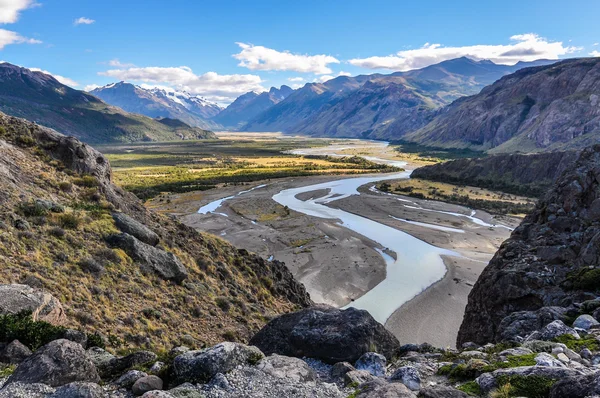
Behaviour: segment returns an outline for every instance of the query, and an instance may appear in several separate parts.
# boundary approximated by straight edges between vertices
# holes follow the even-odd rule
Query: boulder
[[[350,371],[356,370],[350,363],[346,362],[338,362],[332,366],[330,373],[330,376],[335,380],[343,378],[345,374],[349,372]]]
[[[129,370],[118,378],[114,383],[117,387],[121,388],[130,389],[138,379],[148,376],[148,374],[144,372],[137,370]]]
[[[600,323],[593,316],[586,314],[578,316],[573,324],[573,328],[577,328],[581,329],[588,330],[593,326],[599,325]]]
[[[355,364],[355,368],[358,370],[365,370],[375,376],[381,377],[385,376],[386,366],[386,359],[383,355],[372,352],[369,352],[364,354],[359,358]]]
[[[163,390],[163,380],[157,376],[153,375],[148,375],[150,376],[145,376],[138,379],[133,385],[131,389],[132,393],[136,396],[140,396],[150,391],[159,390]]]
[[[598,373],[588,375],[568,377],[560,380],[552,386],[550,393],[550,398],[562,398],[566,397],[571,398],[579,398],[594,397],[600,395],[600,374]]]
[[[11,364],[19,364],[32,354],[31,350],[17,340],[14,340],[3,348],[0,352],[0,362]]]
[[[176,357],[171,368],[171,372],[175,385],[187,382],[206,382],[218,373],[226,373],[232,370],[239,365],[253,364],[257,363],[265,356],[258,348],[237,343],[229,342],[224,342],[207,349],[187,352]]]
[[[176,395],[174,395],[171,393],[166,391],[154,390],[155,391],[150,391],[143,394],[141,398],[179,398],[180,396]],[[181,397],[182,398],[204,398],[204,395],[203,395],[198,392],[196,393],[199,395],[181,395]]]
[[[424,388],[419,391],[419,398],[469,398],[469,395],[459,390],[455,389],[451,387],[443,386],[437,386],[435,387],[430,387]]]
[[[307,363],[302,360],[297,358],[281,356],[274,353],[273,355],[262,359],[257,365],[257,368],[270,375],[276,377],[283,379],[290,380],[294,382],[314,382],[316,378],[315,372],[309,367]]]
[[[101,386],[95,383],[85,382],[74,382],[56,389],[55,393],[49,396],[48,398],[104,398],[105,394]]]
[[[73,341],[79,344],[84,348],[88,347],[87,346],[87,337],[86,333],[76,330],[70,329],[66,329],[68,330],[65,330],[61,337],[61,338]]]
[[[156,361],[150,368],[148,373],[157,375],[164,369],[165,365],[165,363],[160,361]]]
[[[344,378],[344,382],[346,386],[358,386],[368,382],[372,381],[377,378],[369,372],[365,370],[356,370],[345,373]]]
[[[419,391],[421,387],[421,379],[418,371],[415,367],[411,366],[404,366],[399,368],[394,372],[390,378],[391,380],[400,382],[413,391]]]
[[[112,216],[117,227],[123,232],[133,236],[142,242],[155,247],[159,242],[159,236],[149,228],[143,224],[123,213],[113,212]]]
[[[531,354],[534,352],[531,349],[523,347],[514,347],[516,348],[512,348],[501,351],[501,352],[497,354],[502,357],[511,356],[517,356]]]
[[[568,377],[580,375],[578,371],[572,369],[557,367],[531,366],[525,366],[521,367],[499,369],[489,373],[485,373],[479,376],[476,381],[483,392],[487,393],[498,387],[497,382],[497,378],[500,376],[518,376],[526,378],[532,376],[558,380]]]
[[[42,383],[53,387],[60,386],[73,382],[81,381],[86,382],[98,382],[100,379],[95,366],[87,356],[85,351],[81,345],[65,339],[60,339],[51,342],[39,349],[21,363],[7,381],[7,384],[18,382],[33,383]]]
[[[0,398],[46,398],[55,391],[55,389],[45,384],[39,383],[30,383],[16,382],[4,386],[0,391]]]
[[[280,316],[272,320],[264,327],[250,340],[250,344],[256,345],[268,355],[275,353],[288,356],[317,358],[331,364],[344,361],[354,363],[364,354],[368,352],[377,352],[388,358],[392,358],[400,346],[395,336],[388,331],[371,316],[367,311],[350,308],[342,310],[327,306],[316,306]]]
[[[142,242],[133,236],[125,233],[111,235],[107,237],[107,241],[111,246],[120,248],[126,252],[134,261],[138,262],[143,270],[154,272],[159,275],[162,279],[169,280],[179,283],[186,279],[188,274],[186,269],[177,256],[172,253],[162,250]]]
[[[356,398],[416,398],[417,396],[403,384],[399,383],[385,383],[374,381],[361,386],[360,392],[356,396]]]
[[[105,378],[119,374],[126,370],[136,366],[145,365],[156,360],[157,356],[153,352],[147,351],[138,351],[123,357],[117,357],[98,347],[92,347],[87,351],[87,355],[96,367],[101,377]]]
[[[505,341],[515,341],[520,338],[524,338],[533,332],[541,329],[553,321],[558,320],[565,320],[566,309],[559,307],[544,307],[534,311],[520,311],[512,313],[503,319],[500,323],[498,335],[498,340]]]
[[[553,356],[547,353],[540,353],[535,357],[535,361],[537,366],[556,367],[566,367],[562,362]]]
[[[539,335],[536,333],[536,338],[540,340],[546,341],[550,341],[560,336],[567,334],[579,339],[580,337],[578,333],[574,329],[569,327],[559,320],[557,320],[550,323],[543,328],[539,331]]]
[[[33,320],[40,321],[45,321],[57,325],[63,324],[66,320],[66,315],[62,306],[59,301],[50,294],[39,289],[35,289],[27,285],[17,284],[5,284],[0,286],[0,314],[16,314],[25,311],[31,311]]]

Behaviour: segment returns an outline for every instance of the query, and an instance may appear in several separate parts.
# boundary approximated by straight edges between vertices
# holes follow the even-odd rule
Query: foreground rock
[[[8,379],[7,384],[19,382],[28,383],[42,383],[52,387],[59,386],[73,382],[81,381],[86,382],[98,382],[100,378],[94,365],[87,357],[85,352],[81,345],[68,340],[61,339],[53,341],[42,347],[22,362],[16,369],[12,376]]]
[[[112,216],[117,227],[123,232],[133,236],[142,242],[152,246],[156,246],[160,240],[158,235],[148,227],[123,213],[112,212]]]
[[[268,355],[275,353],[288,356],[317,358],[332,364],[345,361],[353,363],[367,352],[377,352],[391,359],[400,346],[398,340],[380,324],[374,320],[367,311],[350,308],[343,310],[325,306],[318,306],[283,315],[272,320],[250,340],[250,344],[255,345]]]
[[[62,306],[59,301],[50,294],[38,289],[35,289],[27,285],[17,284],[0,285],[0,314],[16,314],[25,311],[30,311],[34,320],[39,320],[48,322],[57,325],[63,324],[66,320],[66,315]]]

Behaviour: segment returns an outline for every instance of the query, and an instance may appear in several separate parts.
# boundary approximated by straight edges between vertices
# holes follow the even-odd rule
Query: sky
[[[158,86],[184,90],[225,105],[249,90],[260,91],[285,84],[297,89],[308,82],[326,81],[336,76],[394,72],[419,68],[461,56],[507,64],[538,59],[558,59],[575,57],[600,56],[600,0],[572,0],[568,2],[553,0],[478,0],[362,1],[352,0],[256,1],[146,0],[0,0],[0,60],[51,74],[63,83],[75,88],[85,90],[122,80],[149,87]]]

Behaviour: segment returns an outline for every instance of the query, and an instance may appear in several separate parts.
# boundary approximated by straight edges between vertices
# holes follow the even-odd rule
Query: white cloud
[[[387,69],[401,71],[421,68],[447,60],[465,56],[477,60],[490,60],[499,64],[511,65],[521,61],[531,61],[539,59],[557,59],[561,56],[582,50],[578,47],[564,46],[562,42],[550,41],[535,34],[529,33],[510,37],[511,43],[500,45],[477,45],[458,47],[446,47],[439,44],[426,43],[422,48],[410,50],[404,50],[390,56],[376,56],[360,59],[352,59],[348,61],[352,65],[370,69]]]
[[[296,89],[303,87],[303,85],[301,84],[293,84],[292,83],[291,88],[295,90]]]
[[[90,92],[97,88],[99,88],[102,86],[95,84],[88,84],[90,85],[86,85],[83,90],[87,92]]]
[[[90,25],[96,22],[95,20],[89,18],[83,17],[82,17],[75,19],[74,22],[73,22],[75,26],[80,25]]]
[[[241,49],[241,52],[232,56],[241,62],[237,66],[245,67],[251,70],[276,71],[292,71],[304,73],[326,74],[333,73],[327,64],[339,64],[340,60],[328,55],[311,55],[293,54],[288,51],[282,52],[262,46],[258,46],[237,42]]]
[[[108,60],[108,65],[113,67],[122,68],[126,68],[135,67],[135,65],[131,63],[122,63],[118,60],[120,59],[113,59],[109,61]]]
[[[593,44],[593,46],[597,46],[600,45],[600,43],[597,42]]]
[[[28,38],[22,36],[15,32],[3,29],[0,29],[0,50],[4,48],[5,46],[13,44],[38,44],[42,43],[40,40]]]
[[[293,82],[301,82],[305,80],[303,77],[291,77],[287,79],[288,81]]]
[[[33,0],[0,0],[0,24],[16,23],[19,17],[19,13],[24,10],[33,7],[40,5]]]
[[[197,76],[190,67],[183,66],[179,67],[138,67],[123,69],[112,69],[98,74],[125,81],[142,82],[154,85],[165,85],[194,94],[201,95],[213,101],[223,103],[232,100],[249,91],[256,91],[261,92],[266,90],[261,85],[262,81],[260,77],[256,75],[246,74],[220,75],[214,72],[208,72]]]
[[[330,75],[323,75],[318,77],[317,77],[315,81],[323,83],[334,78],[334,76]]]
[[[593,57],[600,57],[600,51],[595,50],[591,52],[588,54]]]
[[[68,86],[73,87],[75,87],[79,86],[79,83],[67,77],[51,73],[48,71],[38,68],[27,68],[32,71],[41,72],[52,76],[61,83]]]
[[[351,73],[343,71],[340,71],[338,74],[338,76],[351,76]]]

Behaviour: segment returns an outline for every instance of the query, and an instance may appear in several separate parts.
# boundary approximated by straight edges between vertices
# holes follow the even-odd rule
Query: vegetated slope
[[[268,92],[264,92],[259,94],[254,92],[249,92],[239,97],[232,103],[213,118],[214,121],[227,128],[238,128],[242,126],[250,120],[288,97],[294,90],[283,84],[279,89],[272,87]]]
[[[434,110],[449,103],[457,98],[478,93],[482,88],[505,75],[528,65],[528,63],[520,63],[513,66],[497,65],[489,61],[475,61],[464,57],[447,61],[418,70],[406,72],[399,72],[388,75],[377,74],[352,77],[341,76],[323,83],[310,83],[297,90],[285,100],[259,115],[242,128],[245,131],[280,131],[325,136],[376,138],[400,138],[403,134],[423,126],[434,116]],[[552,61],[537,61],[532,64],[546,63]]]
[[[115,348],[145,345],[161,348],[170,347],[187,333],[199,343],[215,343],[224,339],[245,341],[264,324],[269,316],[309,305],[311,301],[303,286],[295,280],[284,264],[277,261],[268,262],[243,250],[239,250],[217,237],[199,232],[172,219],[147,210],[136,197],[111,183],[111,168],[106,158],[94,149],[72,137],[66,137],[52,130],[21,119],[0,114],[0,264],[0,284],[24,283],[49,292],[61,302],[66,311],[66,326],[103,333]]]
[[[581,148],[598,142],[600,138],[600,57],[568,60],[551,65],[523,69],[501,79],[475,96],[460,99],[443,109],[432,121],[422,128],[406,135],[403,139],[427,145],[488,150],[492,152],[540,151]]]
[[[535,197],[540,197],[550,189],[557,178],[569,167],[573,164],[578,155],[576,151],[565,151],[534,154],[502,154],[473,159],[460,159],[432,165],[421,167],[413,171],[411,177],[447,183],[480,187],[520,195]]]
[[[124,142],[185,139],[216,138],[212,132],[184,125],[174,128],[165,123],[141,115],[128,113],[119,108],[105,104],[99,99],[82,91],[75,90],[59,82],[51,76],[40,72],[36,72],[7,63],[0,63],[0,111],[13,116],[22,117],[73,136],[90,143]]]
[[[578,312],[579,303],[597,297],[600,284],[600,273],[598,269],[600,262],[600,146],[596,145],[583,151],[575,164],[568,168],[555,185],[537,205],[535,210],[525,218],[521,224],[503,244],[480,276],[469,296],[465,314],[458,336],[458,345],[470,341],[482,344],[502,340],[511,329],[535,325],[541,315],[532,313],[522,314],[518,311],[536,311],[543,307],[555,306],[560,308],[546,310],[544,316],[547,320],[559,319],[570,312]]]
[[[202,98],[183,92],[171,91],[159,88],[147,89],[125,82],[118,82],[94,89],[89,93],[110,104],[116,106],[126,111],[143,115],[154,118],[169,118],[178,119],[191,126],[207,129],[221,128],[218,124],[209,119],[218,114],[223,108]]]

